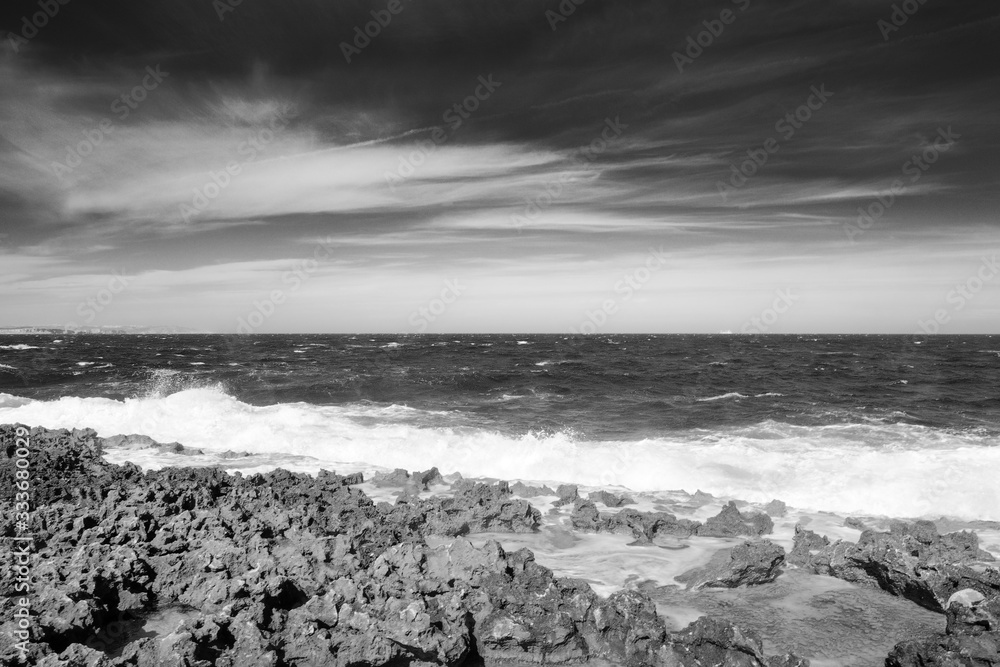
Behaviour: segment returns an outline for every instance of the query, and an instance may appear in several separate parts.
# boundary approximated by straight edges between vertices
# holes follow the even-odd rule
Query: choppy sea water
[[[430,468],[476,476],[623,487],[634,491],[695,490],[759,503],[776,497],[799,509],[875,515],[1000,520],[1000,446],[1000,336],[682,336],[441,335],[81,336],[8,336],[0,338],[0,419],[54,427],[93,427],[102,435],[140,433],[212,452],[251,451],[254,466],[316,469]],[[131,457],[149,466],[171,463],[167,454],[132,452]]]

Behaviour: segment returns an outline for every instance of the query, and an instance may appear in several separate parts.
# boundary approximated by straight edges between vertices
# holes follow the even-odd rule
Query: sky
[[[995,1],[753,0],[336,0],[172,0],[158,3],[7,0],[0,19],[0,326],[169,326],[216,332],[499,332],[1000,333],[1000,199],[999,8]]]

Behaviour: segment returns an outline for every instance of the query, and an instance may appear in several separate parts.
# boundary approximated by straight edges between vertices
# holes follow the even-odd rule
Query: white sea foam
[[[20,351],[34,349],[41,349],[38,347],[25,344],[13,344],[11,345],[0,345],[0,349],[5,350],[16,350]]]
[[[406,468],[419,471],[435,465],[444,472],[460,471],[463,475],[624,487],[636,491],[697,490],[763,504],[776,497],[799,509],[869,515],[1000,520],[1000,489],[994,476],[1000,467],[1000,449],[988,437],[906,424],[867,423],[806,427],[770,421],[739,428],[679,431],[636,442],[586,441],[569,432],[512,436],[469,426],[456,426],[453,413],[424,411],[396,406],[318,406],[301,402],[257,407],[228,396],[220,386],[205,386],[127,399],[65,397],[52,401],[38,401],[0,394],[0,423],[22,423],[53,428],[94,428],[101,436],[136,433],[205,450],[207,457],[229,449],[259,454],[254,464],[269,465],[269,457],[287,461],[289,456],[312,457],[312,469]],[[147,453],[143,456],[162,456],[167,464],[181,463],[171,455]],[[218,460],[228,468],[233,461]]]
[[[696,399],[699,402],[708,402],[727,399],[734,398],[747,398],[747,396],[737,392],[729,392],[724,394],[708,397]]]

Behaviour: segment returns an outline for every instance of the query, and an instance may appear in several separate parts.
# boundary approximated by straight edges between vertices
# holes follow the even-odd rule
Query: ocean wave
[[[798,426],[774,421],[707,432],[703,429],[680,430],[637,441],[587,441],[570,430],[513,435],[462,423],[460,416],[446,411],[429,412],[403,406],[364,404],[328,407],[299,402],[256,407],[239,401],[217,385],[118,400],[69,396],[48,402],[0,394],[0,423],[16,422],[53,428],[95,428],[100,435],[142,433],[162,442],[176,441],[212,454],[230,450],[266,455],[311,457],[314,470],[356,467],[361,463],[380,468],[438,469],[463,475],[625,488],[637,491],[702,490],[720,496],[764,503],[776,497],[799,509],[907,517],[947,517],[1000,520],[1000,490],[995,481],[995,471],[1000,468],[1000,449],[986,436],[904,424],[871,423]]]
[[[32,399],[6,394],[0,393],[0,409],[5,408],[11,408],[20,407],[32,403]]]
[[[38,347],[25,344],[14,344],[10,345],[0,345],[0,349],[5,350],[15,350],[19,351],[35,349],[42,349]]]
[[[724,394],[694,399],[698,402],[711,402],[720,400],[750,398],[750,396],[742,394],[738,392],[729,392]],[[754,398],[775,397],[784,397],[786,394],[775,392],[767,392],[752,395]]]
[[[747,396],[742,394],[738,392],[729,392],[724,394],[708,397],[695,399],[699,402],[708,402],[727,399],[736,398],[747,398]]]
[[[199,374],[190,374],[177,369],[159,368],[150,370],[149,375],[141,384],[136,394],[136,398],[149,399],[161,398],[190,389],[209,388],[223,393],[225,389],[223,384]],[[197,362],[190,365],[196,365],[202,362]],[[192,369],[191,373],[199,373]]]

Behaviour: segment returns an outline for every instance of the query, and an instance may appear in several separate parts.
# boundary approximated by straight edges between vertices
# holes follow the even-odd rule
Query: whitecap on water
[[[708,402],[727,399],[738,398],[746,398],[748,397],[738,392],[729,392],[724,394],[708,397],[695,399],[699,402]]]
[[[700,429],[680,430],[636,441],[590,441],[569,430],[507,434],[470,424],[460,413],[368,404],[334,406],[299,403],[253,406],[228,395],[222,386],[170,371],[156,371],[138,396],[123,400],[66,396],[54,401],[33,401],[0,407],[0,423],[24,422],[54,428],[95,428],[100,436],[141,432],[161,442],[177,442],[207,451],[248,451],[259,454],[313,456],[315,470],[356,460],[377,467],[425,470],[435,465],[443,472],[511,480],[540,479],[599,487],[620,486],[637,493],[681,489],[764,503],[778,497],[793,507],[852,515],[1000,520],[1000,488],[995,482],[995,471],[1000,468],[1000,451],[988,434],[962,433],[902,423],[841,424],[817,427],[771,421],[707,431]]]

